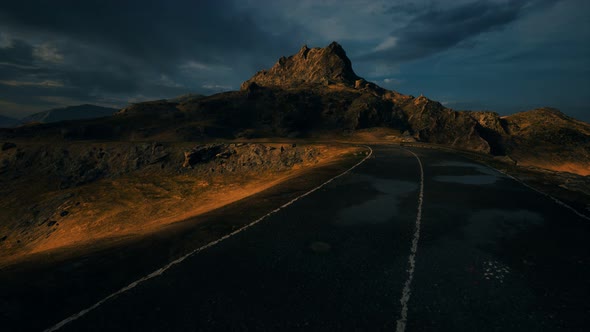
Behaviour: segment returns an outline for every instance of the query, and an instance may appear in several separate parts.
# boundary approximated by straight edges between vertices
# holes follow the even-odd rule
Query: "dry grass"
[[[157,231],[162,226],[181,221],[217,208],[259,192],[293,177],[300,176],[304,172],[316,166],[336,161],[361,149],[349,146],[323,145],[313,145],[320,152],[319,159],[298,164],[287,170],[281,171],[266,170],[262,172],[255,170],[221,174],[197,170],[185,172],[164,171],[159,167],[150,167],[120,176],[104,179],[70,189],[56,190],[56,183],[26,177],[14,182],[11,191],[0,203],[0,238],[7,236],[1,243],[0,265],[7,264],[31,254],[67,246],[83,246],[106,238],[137,236]]]
[[[400,131],[395,129],[384,127],[373,127],[375,128],[360,129],[354,131],[348,135],[343,135],[341,131],[335,132],[326,132],[320,135],[316,140],[322,142],[337,142],[359,144],[387,144],[405,142],[409,140],[414,141],[411,137],[404,137]]]
[[[531,166],[554,171],[559,172],[566,172],[583,176],[587,176],[590,175],[590,165],[588,164],[573,162],[553,162],[545,160],[521,159],[518,164],[525,167],[529,167]]]

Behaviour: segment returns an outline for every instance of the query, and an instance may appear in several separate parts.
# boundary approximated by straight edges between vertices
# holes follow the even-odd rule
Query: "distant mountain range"
[[[8,128],[26,124],[37,123],[51,123],[55,122],[73,120],[90,119],[111,116],[118,111],[118,109],[110,108],[87,104],[53,109],[32,114],[21,119],[17,119],[0,115],[0,127]]]
[[[57,108],[33,114],[21,119],[21,123],[25,124],[33,122],[46,123],[56,122],[68,120],[72,120],[89,119],[110,116],[119,110],[118,109],[110,108],[87,104],[65,107],[61,108]]]
[[[200,94],[188,93],[190,94],[186,94],[169,99],[166,99],[166,101],[176,103],[180,103],[189,101],[199,99],[204,97],[205,96]]]
[[[520,163],[558,170],[565,170],[585,175],[590,174],[590,124],[575,120],[554,109],[544,108],[503,117],[494,112],[455,111],[423,96],[415,97],[384,89],[356,75],[344,49],[335,42],[324,48],[310,48],[303,46],[298,53],[288,57],[281,57],[272,68],[260,71],[242,84],[240,90],[221,93],[210,96],[191,95],[172,99],[132,104],[108,118],[34,127],[28,126],[9,131],[0,132],[0,137],[54,137],[58,139],[167,140],[195,140],[207,138],[306,137],[317,137],[327,133],[345,135],[360,129],[376,127],[388,127],[399,131],[411,139],[499,156],[507,156]]]
[[[12,127],[19,124],[20,122],[20,121],[14,118],[9,117],[0,115],[0,128],[11,127]]]

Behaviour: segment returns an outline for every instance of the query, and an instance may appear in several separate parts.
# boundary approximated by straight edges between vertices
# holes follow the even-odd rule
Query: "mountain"
[[[313,48],[311,49],[304,45],[297,54],[287,57],[281,57],[275,65],[268,70],[262,70],[257,73],[250,79],[242,84],[241,88],[246,89],[252,83],[265,87],[272,87],[291,88],[317,84],[328,85],[336,83],[341,83],[350,87],[354,87],[356,81],[360,79],[353,71],[351,62],[344,50],[338,43],[334,42],[325,48]]]
[[[0,115],[0,128],[7,128],[15,126],[19,124],[19,120],[9,117]]]
[[[399,131],[405,138],[498,156],[508,156],[520,164],[587,174],[590,167],[590,125],[566,116],[556,110],[545,108],[503,117],[494,112],[455,111],[423,96],[416,97],[384,89],[358,76],[354,71],[350,60],[341,46],[334,42],[324,48],[311,48],[304,46],[294,55],[280,58],[270,69],[260,71],[242,84],[240,90],[221,93],[209,96],[191,96],[133,104],[121,110],[111,117],[67,123],[38,125],[0,131],[0,137],[51,137],[68,140],[87,139],[131,140],[199,140],[208,138],[309,137],[347,135],[361,129],[384,127]]]
[[[422,96],[417,98],[386,90],[359,77],[354,71],[350,60],[341,46],[335,42],[324,48],[311,48],[304,46],[293,56],[280,58],[272,68],[260,71],[241,85],[241,89],[205,97],[174,100],[163,100],[133,104],[119,112],[112,118],[52,126],[22,128],[17,135],[33,136],[54,135],[69,139],[150,139],[159,138],[189,140],[207,137],[311,137],[327,133],[348,133],[360,129],[375,127],[387,127],[411,134],[419,140],[489,153],[492,149],[478,131],[480,127],[477,121],[467,113],[450,110],[438,103]]]
[[[166,100],[166,101],[174,103],[177,103],[186,102],[202,98],[204,97],[204,95],[191,93],[189,93],[187,94],[181,95],[173,98],[167,99]]]
[[[110,116],[114,114],[118,109],[110,108],[87,104],[66,107],[62,108],[57,108],[33,114],[26,117],[21,120],[22,123],[30,123],[34,122],[45,123],[57,122],[67,120],[89,119]]]

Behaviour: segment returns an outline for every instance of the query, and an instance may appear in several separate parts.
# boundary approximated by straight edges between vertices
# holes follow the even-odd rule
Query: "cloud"
[[[230,85],[226,85],[211,83],[207,83],[202,85],[202,88],[212,91],[216,92],[227,91],[231,90],[234,88]]]
[[[13,43],[11,38],[8,34],[4,32],[0,32],[0,48],[9,48],[13,47]]]
[[[187,71],[210,71],[208,72],[215,71],[215,72],[222,71],[228,71],[232,70],[231,67],[225,66],[226,65],[212,64],[208,64],[197,61],[191,60],[181,65],[180,68]]]
[[[384,12],[387,14],[393,15],[397,17],[401,16],[416,15],[425,10],[426,7],[428,7],[428,4],[414,1],[412,2],[399,2],[389,5],[389,8]]]
[[[378,51],[384,51],[392,48],[396,46],[398,39],[398,38],[390,36],[389,36],[378,45],[375,47],[374,51],[380,52]]]
[[[234,58],[240,58],[240,53],[257,54],[263,57],[273,53],[277,46],[286,45],[283,36],[274,36],[260,28],[251,13],[238,10],[231,0],[205,1],[180,0],[175,2],[134,0],[124,1],[107,0],[96,3],[83,1],[62,0],[57,11],[55,2],[44,1],[33,6],[19,1],[5,2],[0,6],[0,18],[3,23],[22,31],[41,31],[46,35],[69,40],[75,43],[100,45],[114,52],[134,57],[143,62],[154,64],[163,60],[191,58],[197,55],[208,62],[224,60],[231,54]]]
[[[386,78],[381,81],[385,84],[392,85],[398,85],[404,82],[403,81],[403,80],[398,79],[394,78]]]
[[[0,48],[0,62],[5,66],[15,66],[13,67],[23,66],[27,67],[30,66],[34,66],[34,59],[32,54],[33,48],[30,44],[22,40],[11,39],[10,47]]]
[[[0,84],[15,87],[45,87],[49,88],[62,87],[65,85],[62,82],[49,80],[41,81],[37,82],[27,81],[5,80],[0,80]]]
[[[14,63],[6,62],[0,62],[0,66],[11,67],[18,69],[25,69],[23,70],[32,69],[38,69],[41,68],[36,66],[30,65],[22,65]]]
[[[369,78],[376,79],[380,79],[387,78],[392,75],[396,75],[400,73],[400,65],[396,63],[376,62],[364,66],[365,70]]]
[[[37,46],[33,49],[33,56],[38,59],[45,62],[54,63],[60,63],[64,61],[64,57],[59,51],[56,46],[49,43],[45,43]]]
[[[202,1],[180,0],[173,3],[161,0],[146,2],[142,0],[117,1],[106,0],[99,3],[69,0],[60,0],[56,2],[43,1],[32,6],[18,1],[0,2],[0,30],[5,31],[2,46],[11,43],[12,48],[0,48],[0,81],[42,82],[46,81],[63,82],[68,88],[66,97],[93,102],[101,98],[120,98],[141,94],[154,99],[167,98],[188,93],[207,93],[238,85],[260,69],[271,64],[288,49],[298,50],[302,39],[298,30],[289,29],[286,23],[281,31],[269,29],[252,8],[238,7],[233,0]],[[16,97],[38,94],[37,86],[21,84],[10,92]]]
[[[176,82],[168,76],[164,74],[162,74],[158,82],[156,82],[166,87],[178,88],[182,88],[185,86],[181,84],[177,82]]]
[[[415,5],[394,6],[388,11],[397,15],[402,12],[415,14],[407,24],[391,33],[390,39],[386,39],[389,43],[382,42],[370,53],[363,56],[363,60],[375,60],[384,59],[401,62],[422,58],[442,52],[472,38],[481,34],[502,28],[530,13],[555,4],[560,0],[518,0],[497,2],[480,0],[472,2],[463,3],[453,6],[430,5],[421,10]]]
[[[273,65],[280,56],[293,54],[303,45],[325,46],[335,39],[346,49],[357,74],[403,92],[448,100],[496,100],[500,90],[513,105],[518,100],[544,100],[554,104],[554,90],[564,97],[559,103],[581,107],[588,104],[589,70],[588,56],[590,23],[587,19],[590,3],[585,0],[376,0],[371,2],[358,0],[253,0],[179,1],[107,0],[100,1],[57,0],[36,2],[34,6],[24,1],[0,1],[0,82],[1,97],[15,104],[8,109],[17,112],[16,104],[25,112],[72,102],[121,105],[133,101],[167,98],[188,93],[206,94],[234,89],[259,70]]]

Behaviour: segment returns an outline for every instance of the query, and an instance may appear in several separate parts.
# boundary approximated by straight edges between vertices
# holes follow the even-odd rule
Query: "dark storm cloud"
[[[21,90],[28,90],[32,96],[38,87],[28,83],[49,81],[60,82],[74,94],[75,99],[92,99],[99,95],[144,96],[148,99],[191,92],[208,92],[226,88],[237,88],[239,82],[280,56],[283,49],[296,48],[299,42],[290,43],[290,39],[261,29],[252,14],[244,10],[237,10],[232,2],[227,0],[207,1],[106,1],[38,1],[34,5],[20,0],[0,3],[0,33],[7,33],[12,45],[0,45],[0,76],[10,83],[22,79]],[[0,93],[8,88],[0,82]],[[288,35],[298,38],[292,29]],[[221,67],[228,69],[220,72],[215,70]]]
[[[193,56],[195,53],[212,58],[216,56],[227,56],[228,51],[248,51],[262,53],[281,44],[281,39],[273,38],[258,28],[253,19],[245,13],[233,11],[233,3],[225,0],[209,1],[132,1],[65,1],[41,1],[32,6],[28,2],[22,1],[3,2],[0,6],[0,17],[5,24],[25,30],[42,31],[72,38],[81,43],[99,44],[125,54],[136,56],[146,61],[156,62],[164,58]]]
[[[503,2],[477,1],[444,8],[432,4],[420,6],[412,3],[402,3],[391,7],[387,12],[392,15],[395,19],[401,15],[414,15],[406,25],[394,31],[390,36],[396,40],[390,43],[390,47],[378,49],[362,57],[363,60],[372,60],[385,59],[389,61],[406,61],[426,57],[441,52],[458,45],[465,47],[470,47],[469,39],[483,33],[502,28],[509,24],[534,11],[548,7],[561,0],[516,0]]]
[[[31,46],[25,42],[20,40],[11,41],[10,47],[0,48],[0,66],[5,67],[24,68],[32,66],[33,60],[33,50]]]
[[[239,88],[240,83],[261,69],[270,67],[280,56],[294,54],[304,42],[311,46],[325,46],[335,39],[344,46],[358,74],[385,87],[416,95],[422,93],[434,99],[458,102],[470,100],[472,105],[482,105],[500,111],[519,105],[549,104],[564,109],[581,109],[590,102],[588,71],[590,24],[587,20],[590,4],[587,0],[372,0],[226,0],[206,1],[194,0],[106,1],[38,0],[33,3],[25,1],[0,1],[0,114],[16,116],[53,107],[85,103],[93,103],[108,106],[124,106],[129,102],[173,97],[185,93],[211,93]],[[499,90],[506,105],[497,104]]]
[[[400,2],[402,3],[397,3],[390,5],[388,9],[385,12],[385,14],[389,14],[397,16],[402,15],[416,15],[425,10],[426,7],[430,5],[426,4],[422,4],[414,2]]]

